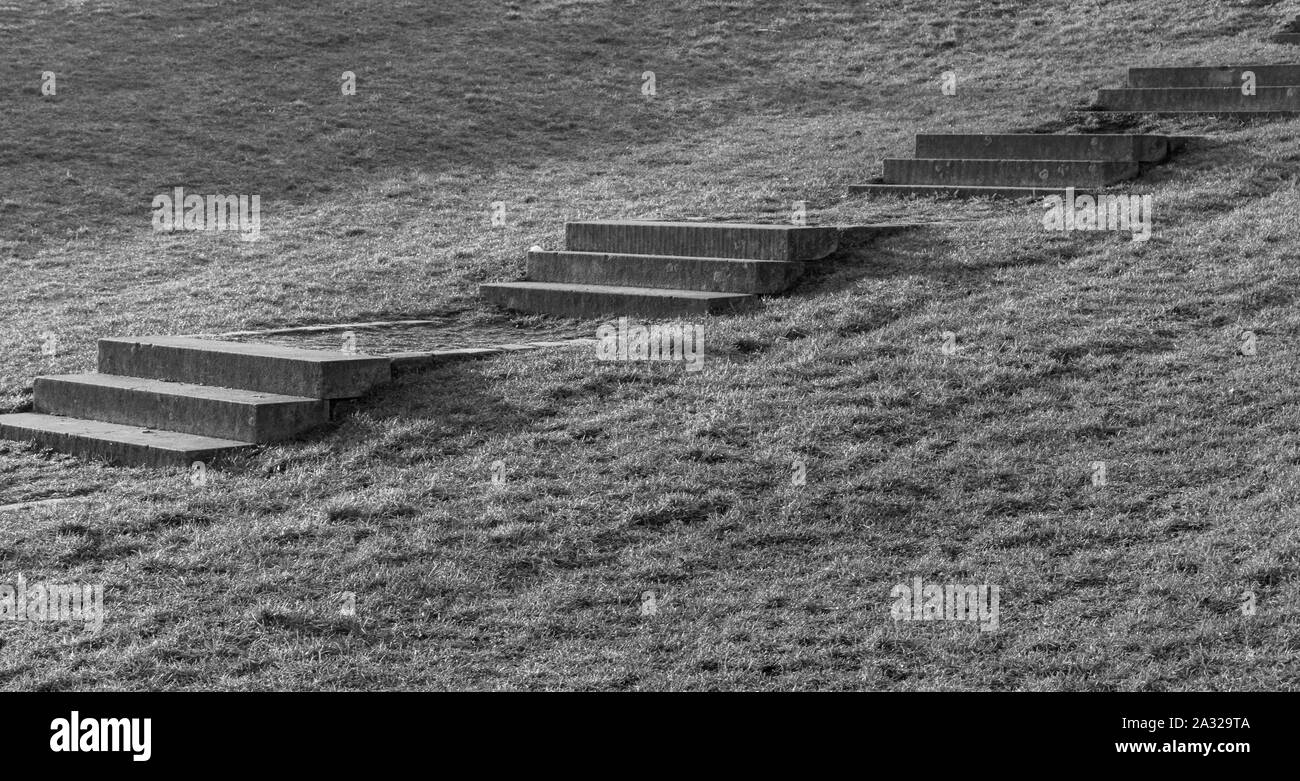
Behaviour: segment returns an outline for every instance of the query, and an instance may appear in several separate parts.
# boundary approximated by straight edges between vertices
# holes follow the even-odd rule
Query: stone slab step
[[[33,382],[34,408],[37,412],[255,443],[266,443],[287,439],[325,424],[330,420],[328,400],[114,375],[90,373],[39,377]]]
[[[833,227],[760,224],[647,221],[587,221],[566,223],[566,249],[575,252],[593,252],[788,261],[817,260],[835,252],[839,230]]]
[[[1230,113],[1285,112],[1300,111],[1300,86],[1280,87],[1258,87],[1254,95],[1244,95],[1238,87],[1218,88],[1131,88],[1098,90],[1095,106],[1105,111],[1135,113],[1162,112]]]
[[[320,399],[357,398],[391,379],[390,361],[386,358],[337,352],[171,336],[100,338],[98,368],[101,373],[164,380]]]
[[[0,415],[0,438],[29,442],[63,453],[128,466],[186,466],[196,461],[212,463],[237,452],[254,447],[251,443],[170,431],[148,429],[127,425],[34,413]]]
[[[1141,170],[1137,162],[1097,162],[1070,160],[1011,160],[917,159],[887,158],[884,162],[884,181],[891,184],[1015,187],[1077,187],[1102,186],[1136,177]]]
[[[796,262],[782,261],[611,253],[530,251],[528,255],[528,280],[543,282],[564,282],[597,285],[668,288],[737,293],[774,294],[789,289],[801,275],[803,264]]]
[[[1278,65],[1259,65],[1134,68],[1128,68],[1127,87],[1133,88],[1240,88],[1243,82],[1241,76],[1246,70],[1254,73],[1256,86],[1287,86],[1300,85],[1300,64],[1282,64]]]
[[[757,305],[757,297],[749,294],[707,292],[703,291],[523,281],[519,282],[482,284],[479,292],[486,301],[509,309],[573,317],[595,318],[611,315],[637,315],[646,317],[723,314],[745,310]]]
[[[1051,195],[1065,196],[1066,188],[1041,187],[954,186],[950,185],[908,185],[876,183],[849,186],[849,194],[898,197],[902,198],[939,197],[967,198],[992,197],[1008,199],[1029,198],[1039,198]],[[1076,192],[1082,194],[1089,192],[1089,188],[1076,188]]]
[[[953,134],[917,134],[915,145],[915,157],[923,159],[984,159],[1128,161],[1157,163],[1165,159],[1170,152],[1170,142],[1166,136],[1133,134],[1003,134],[981,135]]]

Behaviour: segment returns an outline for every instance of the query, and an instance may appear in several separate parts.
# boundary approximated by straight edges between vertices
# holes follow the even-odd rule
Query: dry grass
[[[106,583],[109,619],[98,637],[50,626],[0,625],[0,678],[8,688],[1293,689],[1298,665],[1294,376],[1300,368],[1292,224],[1299,204],[1295,122],[1161,124],[1156,129],[1214,136],[1139,184],[1155,193],[1157,230],[1145,245],[1114,235],[1044,234],[1037,205],[868,201],[842,196],[920,131],[1088,127],[1088,117],[1064,114],[1131,65],[1289,60],[1287,49],[1257,43],[1277,23],[1267,6],[1196,2],[1107,3],[1100,17],[1059,0],[1014,12],[990,3],[850,4],[614,3],[464,4],[443,13],[419,4],[215,4],[128,11],[107,3],[36,12],[6,37],[0,84],[36,84],[40,69],[60,73],[57,99],[10,86],[0,124],[6,283],[0,314],[0,407],[22,408],[35,374],[86,368],[100,334],[204,331],[473,310],[476,283],[516,275],[529,244],[557,245],[564,219],[620,216],[782,219],[792,200],[806,200],[822,223],[944,218],[954,225],[899,236],[839,258],[797,291],[751,316],[708,321],[706,369],[599,363],[577,350],[521,354],[404,377],[334,429],[303,443],[269,449],[199,489],[180,473],[111,469],[0,443],[0,503],[82,493],[83,501],[0,515],[0,577]],[[263,194],[263,239],[149,233],[149,199],[178,183],[190,190]],[[1001,629],[891,622],[889,589],[910,578],[1001,586]],[[963,79],[957,99],[939,96],[937,74],[954,68]],[[341,70],[359,73],[355,99],[336,94]],[[57,332],[65,351],[44,359],[38,334]],[[1259,334],[1256,357],[1235,352],[1241,329]],[[489,203],[507,202],[507,226],[489,226]],[[657,97],[639,94],[641,71],[657,72]],[[1107,461],[1109,485],[1091,485],[1090,463]],[[940,332],[958,333],[957,356],[940,353]],[[790,485],[794,459],[808,462],[808,484]],[[1256,616],[1237,610],[1242,591],[1257,593]],[[658,614],[640,615],[641,593],[657,593]],[[356,594],[356,617],[340,616],[342,593]],[[489,481],[496,459],[507,463],[505,486]]]

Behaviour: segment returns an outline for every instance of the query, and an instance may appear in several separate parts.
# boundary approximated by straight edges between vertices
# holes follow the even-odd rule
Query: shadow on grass
[[[928,227],[890,237],[868,245],[855,247],[809,266],[795,291],[797,295],[811,297],[852,289],[865,280],[883,280],[909,276],[926,278],[947,284],[968,286],[989,278],[992,273],[1012,267],[1038,266],[1068,260],[1084,252],[1088,244],[1106,241],[1108,237],[1102,233],[1078,233],[1061,240],[1050,236],[1046,244],[1027,244],[1020,248],[1008,247],[1008,251],[981,253],[976,263],[961,263],[954,259],[958,249],[968,241],[964,226],[957,224]]]
[[[316,441],[346,452],[347,458],[356,463],[408,464],[451,457],[461,453],[466,440],[508,435],[537,426],[539,419],[555,414],[558,410],[512,402],[496,391],[502,384],[492,377],[488,362],[499,358],[457,361],[425,370],[398,375],[393,382],[345,408],[336,426],[322,432]]]

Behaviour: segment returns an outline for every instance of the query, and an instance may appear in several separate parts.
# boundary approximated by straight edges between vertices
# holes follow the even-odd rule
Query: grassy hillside
[[[844,186],[878,174],[880,157],[908,153],[914,132],[1095,128],[1077,108],[1131,65],[1292,62],[1295,50],[1262,43],[1285,6],[1196,1],[1107,2],[1091,13],[1073,3],[755,3],[463,2],[442,12],[422,3],[207,2],[144,10],[91,0],[28,11],[0,26],[0,237],[7,291],[0,304],[0,409],[24,409],[35,374],[89,368],[98,335],[191,332],[454,312],[474,323],[476,283],[519,275],[528,245],[558,246],[565,219],[627,217],[782,220],[797,199],[823,224],[918,218],[949,223],[846,253],[794,293],[752,315],[706,322],[706,369],[603,363],[575,350],[520,354],[403,377],[331,431],[297,445],[271,448],[198,488],[181,472],[111,469],[0,442],[0,504],[76,494],[78,501],[0,515],[0,581],[103,582],[110,616],[98,636],[59,626],[0,624],[0,679],[7,688],[588,688],[1207,689],[1294,688],[1300,664],[1296,377],[1300,369],[1294,252],[1300,124],[1146,120],[1123,128],[1208,136],[1136,185],[1156,202],[1153,238],[1043,232],[1040,205],[848,200]],[[190,191],[262,195],[263,238],[150,232],[150,199],[179,185]],[[891,587],[917,576],[928,582],[1000,585],[1001,630],[890,621]],[[938,77],[956,70],[959,95],[942,97]],[[338,94],[342,71],[357,73],[357,95]],[[1256,356],[1237,351],[1242,330],[1257,334]],[[489,225],[491,202],[506,202],[506,226]],[[791,461],[807,462],[807,485],[791,485]],[[58,95],[39,94],[44,70],[57,73]],[[59,335],[59,355],[40,354],[45,331]],[[1107,462],[1108,485],[1091,484],[1092,462]],[[940,352],[942,331],[958,333],[957,355]],[[343,592],[356,594],[356,617],[339,615]],[[658,613],[641,616],[643,592],[656,592]],[[1237,609],[1244,591],[1258,598],[1254,617]],[[656,73],[656,96],[640,94],[645,70]],[[489,480],[495,460],[506,461],[505,485]]]

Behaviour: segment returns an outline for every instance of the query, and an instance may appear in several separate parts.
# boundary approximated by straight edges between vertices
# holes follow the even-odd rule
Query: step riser
[[[964,198],[992,197],[1009,199],[1042,198],[1051,195],[1065,196],[1065,190],[1061,188],[968,187],[937,185],[909,185],[865,184],[867,185],[849,185],[849,194],[907,198],[916,197],[941,197]],[[1085,194],[1087,190],[1075,190],[1079,194]]]
[[[756,305],[757,298],[743,297],[711,300],[628,294],[603,293],[590,291],[568,291],[524,289],[495,284],[479,286],[484,301],[512,310],[572,317],[593,318],[615,315],[632,315],[648,317],[702,316],[743,311]]]
[[[1096,104],[1106,110],[1138,112],[1181,111],[1218,112],[1251,111],[1300,111],[1300,87],[1261,87],[1252,95],[1243,95],[1239,88],[1214,89],[1099,89]]]
[[[1161,162],[1169,155],[1169,145],[1167,137],[1150,135],[939,135],[921,134],[916,137],[915,158],[939,159],[1072,160],[1131,162]]]
[[[274,355],[256,355],[217,351],[199,346],[123,339],[100,339],[98,370],[102,373],[182,382],[322,399],[357,398],[391,379],[390,361],[385,358],[354,358],[341,353],[337,361],[308,361]],[[284,356],[291,356],[294,351],[285,349]]]
[[[786,290],[796,282],[802,270],[802,264],[780,261],[733,260],[641,255],[534,251],[528,254],[528,278],[533,281],[641,287],[652,287],[740,293],[772,294]]]
[[[1128,87],[1135,88],[1239,88],[1243,82],[1240,76],[1247,71],[1254,73],[1256,87],[1300,85],[1300,65],[1263,65],[1257,66],[1161,68],[1130,68],[1128,72]]]
[[[132,442],[114,441],[79,431],[78,421],[71,421],[60,430],[50,431],[33,427],[22,420],[30,415],[0,415],[0,438],[9,440],[32,443],[40,447],[81,458],[103,461],[120,466],[171,467],[186,467],[196,461],[211,465],[253,447],[244,443],[230,443],[222,446],[181,448],[149,444],[150,436],[141,434]]]
[[[885,159],[884,164],[884,180],[889,184],[1027,187],[1077,187],[1100,186],[1136,177],[1140,171],[1138,163],[1120,162],[986,160],[941,160]]]
[[[267,443],[288,439],[327,423],[329,419],[328,400],[310,400],[248,404],[69,381],[53,378],[37,378],[34,384],[34,407],[37,412],[256,443]]]
[[[820,259],[832,253],[837,246],[838,232],[833,228],[790,226],[757,226],[635,222],[586,222],[566,224],[566,250],[578,252],[605,252],[609,253],[792,261]]]

